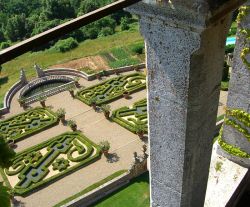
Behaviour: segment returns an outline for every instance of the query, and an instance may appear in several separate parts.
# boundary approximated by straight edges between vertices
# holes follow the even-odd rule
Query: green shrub
[[[58,124],[59,120],[56,114],[47,108],[43,108],[37,107],[38,108],[31,109],[22,113],[9,118],[3,121],[0,121],[0,134],[4,135],[7,139],[14,139],[16,142],[21,140],[27,137],[35,134],[46,129]],[[18,128],[20,130],[15,130]],[[23,121],[26,120],[25,122]]]
[[[139,44],[132,46],[131,51],[135,54],[142,54],[143,53],[144,45],[142,44]]]
[[[108,151],[110,148],[110,144],[106,139],[105,141],[101,141],[99,144],[100,147],[102,151]]]
[[[0,166],[3,167],[8,167],[12,165],[12,160],[15,156],[15,152],[11,149],[4,138],[4,136],[2,135],[0,135]]]
[[[229,31],[228,36],[232,36],[236,35],[237,29],[237,27],[231,27]]]
[[[10,47],[10,43],[8,42],[2,42],[0,45],[0,49],[4,49]]]
[[[127,30],[130,28],[129,25],[129,19],[126,17],[122,17],[121,20],[121,29],[122,31]]]
[[[231,45],[226,45],[225,49],[225,53],[228,54],[229,53],[233,53],[234,52],[235,44],[229,44]]]
[[[64,108],[60,108],[56,111],[56,115],[60,118],[66,115],[66,110]]]
[[[78,42],[73,38],[72,37],[62,40],[60,40],[56,43],[54,47],[57,51],[61,52],[65,52],[75,48],[78,46]]]
[[[106,27],[102,28],[102,29],[98,36],[101,37],[110,35],[114,34],[115,31],[111,28],[107,27]]]
[[[222,81],[228,81],[229,79],[229,66],[228,66],[226,61],[224,61],[224,64],[222,77]]]

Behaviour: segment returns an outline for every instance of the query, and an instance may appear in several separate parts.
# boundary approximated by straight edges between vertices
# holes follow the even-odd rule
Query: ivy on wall
[[[248,70],[250,70],[250,64],[247,59],[246,56],[250,54],[250,49],[248,45],[249,45],[250,34],[250,30],[242,28],[241,23],[242,20],[248,15],[250,10],[250,6],[242,6],[239,10],[239,15],[238,13],[237,21],[238,25],[240,28],[239,32],[240,34],[245,36],[245,40],[244,44],[247,45],[241,52],[241,58],[244,64],[247,66]]]

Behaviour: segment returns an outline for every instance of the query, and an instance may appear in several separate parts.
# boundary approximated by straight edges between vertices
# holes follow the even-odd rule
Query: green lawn
[[[144,173],[144,174],[140,176],[137,178],[133,179],[129,185],[124,187],[116,192],[115,192],[106,198],[103,199],[93,206],[94,207],[144,207],[148,207],[150,206],[150,202],[149,197],[150,197],[149,192],[149,175],[148,173]]]
[[[80,43],[78,47],[68,52],[62,53],[51,50],[42,51],[33,53],[29,52],[2,65],[3,69],[2,72],[2,76],[7,75],[8,79],[5,83],[0,83],[0,106],[2,102],[4,97],[6,92],[19,78],[19,72],[21,68],[24,68],[29,79],[35,75],[35,71],[32,66],[36,63],[39,64],[42,68],[46,68],[49,66],[65,62],[83,57],[99,54],[104,52],[112,48],[117,47],[125,47],[128,45],[144,41],[138,30],[138,23],[133,23],[130,30],[126,31],[117,31],[114,35],[103,37],[93,40],[87,40],[81,43]]]

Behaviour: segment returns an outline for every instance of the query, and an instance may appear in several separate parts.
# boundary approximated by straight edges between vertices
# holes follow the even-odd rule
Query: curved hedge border
[[[92,99],[96,99],[96,104],[98,105],[106,103],[113,101],[122,97],[124,92],[127,91],[131,93],[141,90],[145,88],[146,88],[146,82],[142,82],[146,80],[146,76],[140,73],[134,73],[129,75],[121,76],[123,75],[113,78],[112,78],[101,83],[82,90],[77,93],[76,97],[81,101],[88,105],[91,105],[91,101]],[[127,89],[124,88],[126,85]]]
[[[8,176],[18,175],[20,181],[15,185],[13,189],[15,194],[20,195],[24,195],[39,187],[41,187],[57,180],[68,174],[73,172],[95,161],[100,158],[101,154],[99,146],[95,144],[79,132],[67,132],[35,146],[21,152],[17,154],[14,160],[13,171],[6,169],[5,170],[1,169],[0,172],[6,183],[10,187],[11,187],[7,177]],[[68,155],[66,160],[77,163],[72,166],[64,166],[63,165],[64,169],[56,174],[48,178],[46,178],[49,172],[49,167],[56,163],[57,158],[62,154]],[[31,160],[36,156],[29,156],[30,154],[39,153],[43,149],[48,149],[45,155],[34,161]],[[79,160],[72,159],[71,151],[75,149],[78,150],[79,154],[83,153],[84,156],[80,156]],[[83,143],[87,149],[86,151],[84,147],[79,142]],[[28,173],[32,174],[30,178],[27,177]],[[93,154],[94,148],[96,149],[95,154]],[[37,170],[40,166],[41,171]]]
[[[12,139],[16,141],[19,141],[27,137],[35,134],[53,126],[58,124],[59,123],[59,119],[57,115],[53,112],[47,108],[44,108],[39,107],[32,109],[19,114],[0,122],[0,133],[6,137],[6,139]],[[34,124],[38,124],[37,126],[32,128],[31,125]],[[23,130],[26,130],[26,132],[22,133]]]
[[[144,99],[134,103],[132,108],[127,107],[123,107],[114,111],[113,111],[111,119],[123,127],[134,133],[136,133],[136,125],[142,125],[147,133],[148,128],[147,125],[147,101],[148,100]],[[125,119],[125,117],[132,116],[130,115],[135,116],[136,119],[132,118],[128,118],[128,120]],[[138,112],[138,108],[139,110],[141,112]]]

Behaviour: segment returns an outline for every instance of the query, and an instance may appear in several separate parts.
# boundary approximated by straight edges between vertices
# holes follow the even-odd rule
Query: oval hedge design
[[[120,125],[134,133],[136,133],[136,130],[138,126],[142,126],[147,133],[148,128],[147,123],[148,123],[147,116],[147,100],[145,99],[142,100],[137,102],[132,105],[134,106],[130,108],[128,107],[123,107],[114,111],[112,115],[112,120],[119,124]]]
[[[57,116],[57,115],[47,108],[42,108],[38,107],[27,111],[18,115],[14,116],[10,118],[0,122],[0,133],[7,139],[12,139],[16,141],[19,141],[28,136],[32,135],[52,126],[58,124],[59,120]]]
[[[135,73],[127,75],[123,76],[119,76],[108,80],[101,83],[82,90],[77,93],[76,97],[80,100],[88,105],[91,105],[91,100],[95,99],[96,104],[98,105],[110,102],[115,100],[123,96],[123,93],[126,91],[132,93],[145,88],[146,86],[146,76],[140,73]]]
[[[101,156],[100,149],[97,145],[92,142],[79,132],[69,132],[53,138],[43,143],[37,145],[17,154],[14,160],[14,164],[8,169],[2,170],[0,171],[3,176],[7,182],[13,175],[17,179],[16,183],[12,181],[12,186],[9,184],[17,195],[23,195],[30,192],[34,189],[42,186],[63,177],[63,175],[74,172],[76,170],[84,166],[93,162]]]

